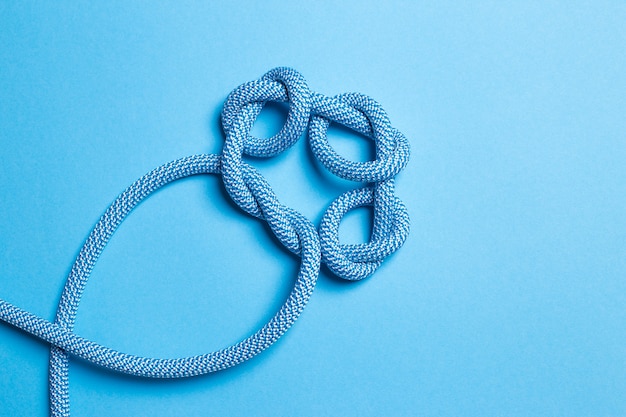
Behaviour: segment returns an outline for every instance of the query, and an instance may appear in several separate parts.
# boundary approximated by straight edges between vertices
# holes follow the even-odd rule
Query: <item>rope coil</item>
[[[221,117],[225,140],[221,155],[194,155],[170,162],[141,177],[116,198],[94,227],[77,256],[65,284],[54,323],[43,319],[0,299],[0,320],[31,334],[50,344],[51,351],[49,368],[50,414],[55,417],[69,416],[69,356],[73,355],[113,371],[150,378],[180,378],[210,373],[240,364],[271,346],[289,329],[302,312],[314,290],[322,261],[339,279],[360,280],[373,274],[386,258],[402,246],[409,234],[409,218],[406,206],[394,195],[394,178],[408,163],[410,152],[407,139],[391,125],[383,108],[372,99],[362,94],[352,93],[329,97],[310,91],[304,78],[294,69],[276,67],[257,80],[242,84],[231,92],[225,102]],[[245,212],[267,222],[279,241],[288,249],[301,257],[300,269],[292,291],[283,305],[267,324],[247,338],[225,349],[198,356],[174,359],[156,359],[125,354],[77,336],[73,331],[77,310],[90,274],[110,238],[134,207],[164,185],[186,177],[201,174],[221,175],[226,190],[235,203]],[[266,179],[253,167],[244,161],[244,156],[271,157],[287,150],[307,132],[309,144],[316,158],[331,172],[339,177],[368,185],[342,194],[330,204],[323,215],[318,231],[302,214],[281,204]],[[328,144],[327,133],[330,123],[339,123],[373,140],[376,146],[376,160],[369,162],[353,162],[342,157]],[[370,242],[365,244],[340,244],[338,236],[340,222],[347,212],[360,206],[373,206],[374,222]],[[252,137],[249,131],[267,101],[283,101],[289,104],[287,120],[278,134],[266,139]]]

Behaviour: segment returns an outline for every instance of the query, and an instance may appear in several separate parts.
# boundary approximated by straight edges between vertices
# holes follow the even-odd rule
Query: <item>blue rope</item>
[[[303,77],[292,68],[275,68],[257,80],[243,84],[232,91],[225,102],[221,117],[225,138],[222,154],[189,156],[166,164],[143,176],[124,191],[107,209],[91,232],[73,264],[60,299],[54,323],[43,319],[0,299],[0,319],[48,343],[51,348],[49,371],[50,416],[63,417],[70,415],[68,370],[70,354],[116,372],[151,378],[181,378],[210,373],[240,364],[271,346],[291,327],[305,307],[315,287],[321,261],[341,279],[359,280],[369,276],[382,264],[383,260],[402,246],[409,233],[409,218],[406,206],[394,195],[394,178],[409,162],[409,143],[402,133],[392,127],[385,112],[379,104],[365,95],[353,93],[329,97],[310,91]],[[203,355],[173,359],[156,359],[125,354],[85,339],[73,333],[76,315],[82,294],[92,270],[110,238],[134,207],[164,185],[183,178],[202,174],[220,174],[228,194],[244,212],[266,221],[282,245],[301,257],[299,273],[288,299],[267,324],[247,338],[227,348]],[[244,160],[244,156],[272,157],[290,148],[307,130],[310,146],[317,159],[330,171],[339,177],[369,185],[342,194],[330,204],[323,216],[318,232],[309,220],[298,212],[281,204],[264,177]],[[341,124],[375,141],[376,160],[368,162],[352,162],[338,155],[328,144],[327,131],[331,122]],[[360,206],[374,206],[374,224],[370,242],[366,244],[340,244],[338,236],[339,223],[348,211]],[[280,101],[289,103],[288,119],[280,132],[267,140],[250,136],[251,127],[267,101]]]

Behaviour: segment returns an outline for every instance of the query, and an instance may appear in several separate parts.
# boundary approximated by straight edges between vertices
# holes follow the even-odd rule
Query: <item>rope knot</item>
[[[406,137],[398,130],[392,127],[388,117],[381,105],[368,96],[357,93],[348,93],[330,97],[310,92],[304,78],[295,70],[287,68],[275,68],[257,80],[245,83],[235,89],[226,100],[222,114],[222,123],[226,137],[222,153],[222,176],[226,189],[236,204],[249,214],[266,220],[279,240],[292,252],[299,253],[299,242],[289,219],[293,216],[292,210],[280,204],[267,181],[255,170],[243,160],[243,155],[262,156],[276,155],[293,145],[308,128],[309,144],[314,155],[333,174],[351,181],[369,183],[369,187],[344,193],[333,202],[323,215],[319,230],[323,261],[338,277],[350,280],[362,279],[372,274],[381,264],[385,258],[402,246],[409,233],[409,217],[405,206],[394,194],[394,177],[406,167],[410,156],[410,148]],[[376,156],[375,161],[357,162],[348,160],[337,153],[329,144],[327,134],[331,122],[339,123],[364,135],[375,142]],[[348,211],[364,205],[374,206],[374,224],[371,241],[367,244],[355,245],[339,244],[338,231],[341,220]],[[250,132],[255,121],[267,101],[281,101],[290,104],[287,119],[279,133],[268,139],[253,138]]]
[[[407,164],[410,154],[408,141],[401,132],[392,127],[386,113],[376,101],[362,94],[351,93],[330,97],[311,92],[302,76],[291,68],[275,68],[256,80],[243,84],[232,91],[225,102],[221,117],[225,140],[222,155],[194,155],[170,162],[150,172],[131,185],[112,203],[94,227],[79,253],[65,283],[54,324],[0,299],[0,319],[50,343],[50,402],[52,416],[69,416],[68,375],[69,354],[114,371],[151,378],[179,378],[219,371],[250,359],[276,342],[291,326],[302,312],[314,290],[322,259],[338,277],[350,280],[362,279],[370,275],[405,242],[409,232],[409,217],[406,207],[394,194],[394,178]],[[243,340],[224,349],[192,357],[172,359],[147,358],[122,353],[77,336],[73,331],[78,306],[92,269],[113,234],[133,208],[158,189],[176,180],[198,174],[220,174],[227,192],[242,210],[265,221],[282,244],[301,258],[300,268],[292,290],[284,304],[262,328]],[[332,202],[323,215],[319,231],[299,212],[280,203],[266,179],[243,159],[244,155],[270,157],[286,151],[308,130],[309,145],[317,158],[327,169],[339,177],[368,185],[344,193]],[[376,159],[368,162],[352,162],[337,154],[328,143],[327,132],[331,122],[339,123],[372,139],[376,146]],[[348,211],[361,206],[374,206],[374,222],[370,243],[352,245],[339,243],[338,232],[341,220]],[[253,137],[249,132],[267,101],[288,102],[289,110],[286,122],[278,134],[266,139]]]

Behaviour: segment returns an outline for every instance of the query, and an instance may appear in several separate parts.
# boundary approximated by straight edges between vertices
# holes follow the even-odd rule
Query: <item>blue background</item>
[[[273,347],[247,364],[217,374],[180,381],[152,381],[110,373],[75,360],[71,364],[72,415],[238,415],[363,416],[374,415],[479,416],[626,416],[626,4],[622,1],[558,1],[480,2],[470,6],[452,2],[325,2],[191,3],[0,3],[0,297],[45,318],[52,320],[64,279],[83,240],[111,200],[137,177],[162,163],[189,154],[220,151],[223,139],[217,118],[229,90],[277,66],[291,66],[302,72],[313,90],[331,95],[352,90],[369,94],[386,108],[394,125],[411,139],[413,160],[398,179],[397,194],[407,203],[412,219],[412,233],[405,246],[371,278],[356,284],[339,283],[323,268],[316,291],[298,323]],[[218,176],[203,176],[175,183],[139,206],[114,237],[94,271],[78,314],[76,333],[130,354],[171,357],[205,353],[231,344],[260,327],[285,300],[299,262],[276,244],[263,224],[241,213],[225,196]],[[6,326],[0,326],[0,416],[47,414],[47,345]],[[302,140],[286,154],[267,161],[252,161],[269,180],[282,202],[303,212],[316,223],[331,199],[356,185],[334,179],[315,162]],[[331,128],[331,142],[346,157],[363,160],[372,156],[372,144],[357,136]],[[372,213],[360,208],[346,218],[340,233],[343,242],[367,241]],[[283,107],[275,105],[264,111],[254,131],[265,136],[278,130],[286,115]]]

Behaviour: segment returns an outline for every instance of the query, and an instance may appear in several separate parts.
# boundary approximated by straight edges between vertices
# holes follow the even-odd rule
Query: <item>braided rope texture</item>
[[[148,378],[181,378],[210,373],[237,365],[253,357],[273,344],[291,327],[303,310],[313,292],[322,262],[340,279],[360,280],[373,274],[386,258],[400,248],[408,237],[410,225],[407,209],[394,192],[394,178],[408,163],[410,151],[408,142],[404,135],[392,126],[384,110],[376,101],[362,94],[350,93],[330,97],[310,91],[301,73],[289,68],[275,68],[257,80],[245,83],[233,90],[225,101],[221,117],[225,140],[221,155],[203,154],[178,159],[153,170],[136,181],[114,200],[92,230],[73,264],[60,299],[54,323],[44,319],[0,299],[0,320],[50,344],[49,382],[50,416],[65,417],[70,415],[68,370],[70,355],[114,371]],[[266,325],[250,336],[231,346],[208,354],[176,359],[156,359],[125,354],[83,338],[72,332],[81,298],[91,272],[110,238],[133,208],[161,187],[178,179],[201,174],[221,175],[225,188],[232,199],[244,212],[267,222],[277,239],[289,250],[301,258],[299,273],[287,300]],[[299,212],[281,204],[266,179],[253,167],[244,161],[244,156],[272,157],[285,151],[306,134],[312,151],[319,162],[335,175],[364,185],[341,195],[331,203],[323,215],[318,230]],[[327,132],[331,123],[337,123],[374,140],[376,160],[365,162],[348,161],[333,150],[328,141]],[[373,206],[374,222],[370,241],[365,244],[340,244],[338,234],[340,222],[348,211],[361,206]],[[286,123],[277,134],[269,138],[257,138],[250,135],[253,124],[268,101],[286,102],[289,107]]]

